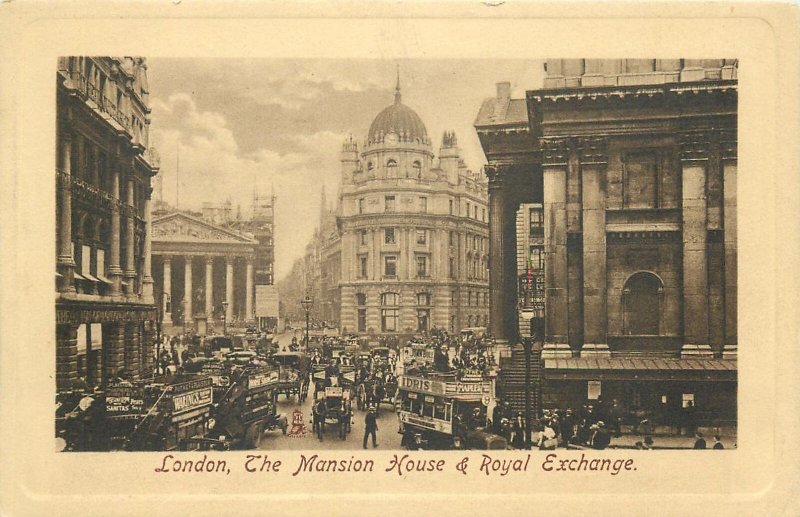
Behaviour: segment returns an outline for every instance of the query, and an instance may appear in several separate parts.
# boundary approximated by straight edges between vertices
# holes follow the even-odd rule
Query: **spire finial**
[[[399,63],[395,66],[397,66],[397,73],[396,71],[397,76],[396,85],[395,100],[395,104],[399,104],[401,103],[400,82],[400,76],[399,72],[400,68]]]

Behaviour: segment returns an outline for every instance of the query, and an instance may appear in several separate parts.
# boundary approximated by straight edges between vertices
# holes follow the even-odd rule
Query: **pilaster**
[[[584,341],[581,351],[581,356],[611,356],[607,343],[606,274],[606,246],[605,215],[606,201],[605,176],[608,163],[607,138],[586,138],[578,140],[581,176],[582,222],[583,237],[582,241],[583,257],[583,329]]]
[[[74,284],[74,270],[76,265],[74,260],[72,248],[72,204],[71,199],[72,173],[71,169],[72,155],[72,132],[64,127],[61,132],[62,141],[61,152],[61,171],[57,171],[56,175],[60,196],[60,217],[58,223],[58,242],[57,271],[61,276],[58,286],[59,291],[65,293],[72,293],[76,291]]]
[[[545,341],[542,353],[543,358],[572,356],[568,341],[567,319],[568,315],[567,294],[568,275],[567,264],[567,240],[566,187],[569,146],[565,140],[557,139],[544,139],[541,141],[543,176],[544,244],[545,264]]]
[[[144,204],[145,227],[143,267],[142,292],[142,302],[150,304],[154,303],[154,298],[153,289],[154,281],[152,275],[152,243],[151,239],[152,225],[151,202],[152,188],[148,188]]]
[[[110,379],[115,379],[125,367],[125,324],[121,322],[103,324],[102,336],[103,342],[103,377],[101,385],[105,387]]]
[[[139,323],[135,322],[126,322],[124,331],[125,335],[124,342],[124,368],[134,381],[140,379],[140,346]]]
[[[121,222],[120,213],[121,209],[120,192],[120,164],[117,162],[112,162],[112,189],[111,194],[113,198],[111,213],[111,232],[110,253],[108,275],[112,283],[111,288],[111,296],[115,298],[121,298],[121,285],[123,272],[121,268],[120,248],[121,234],[120,226]]]
[[[56,331],[56,385],[57,391],[64,391],[72,389],[73,385],[78,378],[77,361],[77,326],[69,324],[58,324]]]
[[[681,356],[711,356],[712,352],[709,344],[708,313],[707,236],[706,177],[709,155],[709,144],[708,135],[700,132],[692,132],[681,135],[683,257],[683,306],[684,340]]]

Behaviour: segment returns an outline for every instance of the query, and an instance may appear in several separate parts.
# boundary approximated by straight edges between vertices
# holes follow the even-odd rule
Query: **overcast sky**
[[[374,117],[393,101],[397,67],[399,63],[403,103],[415,110],[425,123],[437,154],[443,130],[455,130],[467,165],[477,171],[485,162],[473,125],[482,100],[495,95],[495,82],[511,81],[513,97],[523,97],[526,90],[541,87],[543,71],[541,61],[503,60],[296,60],[174,59],[152,58],[147,61],[152,113],[151,142],[161,154],[161,176],[154,184],[154,196],[175,205],[177,179],[180,184],[180,207],[198,209],[203,202],[221,202],[229,199],[249,215],[254,189],[261,195],[274,189],[277,196],[276,231],[276,271],[278,280],[288,273],[294,260],[301,255],[318,222],[321,189],[324,184],[329,202],[334,199],[340,179],[339,154],[343,140],[350,134],[361,144]],[[180,149],[180,176],[176,175],[177,151]]]

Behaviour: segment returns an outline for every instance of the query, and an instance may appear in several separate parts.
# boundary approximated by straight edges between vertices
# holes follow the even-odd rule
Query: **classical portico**
[[[250,321],[253,317],[253,300],[254,294],[253,263],[258,242],[249,235],[213,225],[197,217],[183,213],[172,213],[154,218],[152,244],[154,289],[162,314],[165,327],[180,326],[187,330],[197,331],[196,321],[203,320],[221,327],[223,313],[227,322]]]

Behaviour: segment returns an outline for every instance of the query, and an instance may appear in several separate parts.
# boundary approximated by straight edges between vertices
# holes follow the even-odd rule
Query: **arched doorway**
[[[623,305],[624,309],[623,322],[623,330],[625,335],[660,335],[661,301],[663,294],[663,282],[655,273],[641,271],[630,276],[623,286]]]

